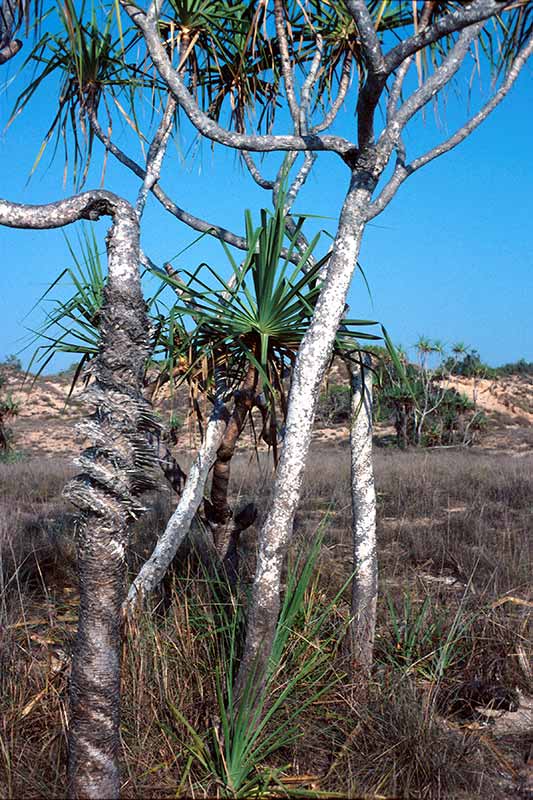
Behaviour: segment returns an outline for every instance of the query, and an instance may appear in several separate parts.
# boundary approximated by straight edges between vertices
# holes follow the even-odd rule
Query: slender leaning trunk
[[[378,571],[376,537],[376,501],[372,457],[372,382],[371,357],[365,353],[359,365],[350,364],[350,377],[352,393],[352,418],[350,434],[353,562],[354,575],[352,580],[351,619],[349,633],[352,667],[354,673],[362,669],[367,674],[372,665],[375,631],[378,584]]]
[[[215,461],[227,424],[228,412],[221,401],[217,401],[211,415],[207,426],[204,440],[190,469],[181,497],[175,510],[168,522],[165,530],[159,538],[156,546],[130,587],[124,610],[131,615],[140,607],[144,599],[159,586],[172,562],[180,545],[188,534],[195,516],[203,500],[204,488],[210,471]]]
[[[277,471],[270,511],[261,530],[257,567],[248,619],[248,628],[245,649],[235,689],[237,700],[243,695],[244,690],[259,692],[268,674],[269,662],[280,606],[280,583],[282,566],[292,532],[294,515],[298,504],[320,387],[330,359],[334,341],[344,310],[348,290],[357,259],[364,230],[368,205],[376,181],[369,172],[355,169],[352,174],[349,189],[341,212],[338,229],[328,269],[309,329],[302,342],[295,365],[290,393],[284,445]]]
[[[249,363],[246,375],[240,387],[234,394],[234,407],[219,447],[214,465],[211,486],[210,501],[206,504],[207,518],[211,530],[216,551],[222,564],[225,559],[232,544],[236,547],[236,543],[232,540],[239,535],[239,528],[231,522],[233,512],[228,502],[229,486],[231,471],[231,464],[239,438],[243,431],[249,414],[254,405],[257,388],[258,376],[257,369]]]

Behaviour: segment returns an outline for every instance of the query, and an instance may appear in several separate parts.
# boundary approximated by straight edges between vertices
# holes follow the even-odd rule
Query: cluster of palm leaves
[[[156,72],[150,65],[139,29],[125,22],[117,0],[99,4],[94,0],[61,0],[57,3],[38,5],[37,23],[47,18],[46,32],[39,36],[23,64],[24,74],[33,74],[15,103],[14,115],[24,110],[36,91],[45,85],[49,93],[58,92],[57,101],[50,104],[55,110],[36,160],[36,165],[54,134],[63,142],[66,164],[72,148],[73,178],[81,185],[91,158],[93,142],[88,115],[104,109],[110,128],[116,114],[130,125],[142,141],[143,137],[138,121],[138,100],[143,99],[143,111],[156,108],[164,90]],[[274,28],[272,4],[241,0],[170,0],[163,4],[159,26],[161,38],[173,62],[205,111],[224,124],[242,129],[246,119],[256,129],[270,130],[282,100],[280,49]],[[315,53],[317,36],[322,38],[323,56],[315,89],[314,106],[324,105],[334,92],[346,64],[356,66],[361,81],[365,77],[365,64],[361,58],[357,27],[343,3],[326,0],[290,0],[284,3],[291,68],[305,75]],[[518,3],[514,14],[495,19],[484,31],[479,42],[496,74],[506,70],[516,52],[530,32],[533,21],[533,8]],[[420,9],[416,3],[369,0],[367,5],[380,39],[393,44],[401,30],[419,24]],[[421,79],[449,51],[453,36],[437,42],[417,62]],[[432,3],[431,14],[435,16],[451,13],[466,0]]]
[[[57,101],[49,104],[54,110],[35,162],[36,167],[48,143],[55,138],[55,148],[62,142],[66,169],[71,165],[75,185],[83,185],[94,148],[89,115],[106,114],[108,131],[117,117],[131,126],[142,143],[144,136],[139,123],[139,101],[144,115],[153,113],[164,100],[165,89],[146,56],[146,49],[138,29],[125,20],[118,2],[98,3],[94,0],[62,0],[43,6],[36,19],[47,18],[46,31],[39,35],[22,66],[23,74],[31,76],[16,101],[13,116],[25,110],[36,91],[44,86],[52,97],[57,91]],[[272,4],[241,0],[169,0],[163,5],[159,26],[160,36],[175,67],[180,67],[183,79],[207,114],[229,126],[242,130],[247,121],[256,130],[270,131],[282,102],[280,50],[274,27]],[[314,92],[313,108],[324,106],[335,92],[345,68],[355,65],[361,82],[365,75],[365,64],[361,58],[357,27],[343,4],[326,0],[291,0],[284,4],[291,66],[296,75],[306,73],[315,53],[317,36],[322,38],[323,55]],[[504,70],[532,27],[533,8],[524,6],[505,22],[497,18],[480,42],[496,72]],[[393,43],[404,27],[417,25],[420,12],[416,3],[369,0],[368,7],[380,39]],[[443,57],[453,43],[451,37],[434,45],[428,54],[417,62],[421,77]],[[463,0],[432,4],[433,15],[451,13]]]
[[[251,212],[246,212],[246,229],[249,248],[242,263],[238,263],[227,246],[223,245],[231,270],[231,276],[227,281],[221,277],[220,272],[205,264],[193,273],[185,271],[186,281],[165,275],[162,279],[175,287],[182,299],[174,308],[173,314],[189,315],[195,326],[188,339],[208,365],[208,377],[214,382],[215,373],[222,374],[229,391],[239,387],[250,365],[255,368],[268,404],[273,408],[278,400],[284,416],[286,409],[286,376],[290,375],[298,350],[310,324],[320,290],[320,275],[330,256],[329,252],[318,260],[312,258],[319,239],[318,233],[301,253],[297,248],[304,219],[300,218],[295,229],[286,230],[282,195],[273,213],[261,210],[261,224],[254,230]],[[344,319],[336,341],[336,353],[358,348],[358,340],[375,340],[380,337],[357,329],[377,324],[368,320]]]
[[[250,368],[255,371],[257,392],[262,394],[276,429],[278,416],[284,419],[287,409],[287,390],[299,347],[309,327],[320,291],[320,276],[330,256],[329,252],[316,261],[313,256],[321,234],[315,235],[303,251],[297,250],[304,219],[300,218],[291,233],[286,230],[282,192],[273,213],[262,209],[259,226],[254,227],[251,212],[244,214],[249,247],[242,262],[238,264],[228,246],[221,244],[231,272],[228,279],[222,278],[223,269],[203,263],[195,270],[150,270],[161,283],[148,302],[153,328],[152,352],[147,367],[147,383],[156,372],[158,385],[187,383],[206,398],[213,400],[217,383],[223,381],[227,400],[239,388]],[[49,304],[44,321],[35,334],[36,349],[31,364],[39,374],[58,353],[68,353],[79,358],[73,377],[73,386],[99,350],[99,313],[102,305],[105,276],[94,235],[87,234],[78,243],[77,250],[69,243],[73,266],[62,271],[40,300]],[[345,318],[335,342],[335,354],[345,354],[358,349],[363,341],[377,341],[380,337],[366,330],[375,321]],[[65,300],[52,300],[54,290],[62,283],[71,283],[75,291]],[[172,304],[164,302],[164,293],[171,288]]]

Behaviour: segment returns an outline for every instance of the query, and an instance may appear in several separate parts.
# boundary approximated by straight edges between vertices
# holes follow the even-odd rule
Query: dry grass
[[[379,502],[380,597],[375,669],[370,693],[362,698],[359,687],[346,677],[306,710],[299,723],[303,737],[274,755],[272,765],[285,767],[294,788],[318,789],[350,796],[373,793],[387,796],[497,798],[510,796],[531,734],[526,730],[501,738],[474,718],[460,724],[435,702],[441,692],[475,678],[531,694],[531,574],[531,476],[533,459],[460,452],[401,453],[381,450],[376,453],[376,478]],[[68,661],[75,630],[76,587],[74,573],[73,518],[60,496],[70,469],[64,462],[45,459],[0,466],[2,513],[0,528],[1,562],[0,797],[61,797],[64,787]],[[224,668],[217,623],[203,573],[193,557],[182,558],[167,581],[158,608],[140,619],[124,639],[123,724],[124,797],[159,797],[224,795],[221,779],[194,757],[190,729],[170,712],[173,705],[212,748],[211,732],[218,719],[215,673]],[[311,541],[325,515],[328,523],[313,596],[327,604],[347,579],[350,568],[350,509],[348,451],[342,447],[313,451],[296,524],[295,545]],[[264,461],[252,468],[248,456],[237,461],[232,479],[239,506],[254,498],[264,513],[272,472]],[[173,499],[167,494],[153,497],[152,509],[139,524],[130,556],[132,571],[144,557],[167,518]],[[313,645],[327,648],[332,674],[341,677],[347,665],[340,651],[323,641]],[[256,538],[252,529],[242,542],[247,575],[252,571]],[[303,702],[309,694],[308,685],[298,688],[280,714]],[[335,626],[348,614],[343,597],[334,605]]]

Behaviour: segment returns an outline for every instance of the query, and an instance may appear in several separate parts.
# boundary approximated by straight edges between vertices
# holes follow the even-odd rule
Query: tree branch
[[[403,85],[406,75],[412,63],[412,55],[402,62],[397,71],[391,91],[387,102],[386,115],[387,124],[391,121],[394,115],[397,111],[398,102],[400,98]]]
[[[355,22],[361,43],[362,57],[370,73],[376,75],[385,72],[385,64],[382,49],[376,33],[375,26],[367,7],[365,0],[344,0],[344,4]]]
[[[473,40],[477,37],[485,23],[481,22],[462,30],[455,44],[432,75],[408,98],[390,120],[379,138],[377,146],[379,154],[379,164],[382,169],[399,141],[403,129],[409,120],[443,88],[460,69]]]
[[[503,0],[473,0],[475,1],[459,8],[450,10],[432,24],[399,44],[387,53],[385,57],[385,70],[388,77],[405,59],[447,35],[457,32],[473,24],[485,21],[491,17],[502,12],[510,5],[516,5],[515,1]]]
[[[240,236],[222,227],[201,219],[189,213],[174,203],[158,184],[151,186],[151,191],[165,209],[180,221],[197,231],[208,234],[230,245],[242,250],[247,250],[247,240]],[[97,137],[116,158],[142,180],[146,180],[146,172],[143,168],[120,149],[103,131],[93,109],[87,111],[92,129]]]
[[[215,460],[226,427],[228,411],[220,400],[215,405],[207,426],[204,440],[192,465],[179,502],[156,546],[151,556],[145,563],[130,587],[124,609],[125,613],[132,613],[145,596],[156,589],[166,573],[180,545],[187,535],[203,498],[204,487],[210,470]]]
[[[344,4],[355,21],[361,42],[362,57],[367,67],[368,75],[359,95],[357,106],[358,136],[358,146],[360,150],[373,143],[374,135],[373,131],[375,110],[386,82],[387,75],[382,50],[370,15],[364,0],[344,0]]]
[[[335,100],[321,122],[311,128],[313,133],[317,133],[328,128],[334,121],[345,99],[350,83],[353,59],[352,51],[348,51],[345,57],[339,83],[339,89]]]
[[[333,136],[319,136],[312,134],[302,136],[290,135],[262,135],[244,134],[225,129],[202,111],[184,84],[178,73],[172,66],[159,37],[156,25],[142,11],[125,0],[120,0],[122,6],[135,24],[142,32],[149,53],[155,68],[174,96],[194,127],[203,135],[213,141],[235,149],[259,152],[292,151],[304,151],[311,150],[336,152],[342,156],[354,149],[354,144],[341,137]]]
[[[166,108],[151,144],[147,155],[145,175],[142,186],[139,191],[136,206],[137,215],[141,218],[144,210],[148,193],[152,190],[159,180],[162,163],[167,148],[172,126],[173,117],[176,107],[175,100],[170,94],[167,99]]]
[[[269,190],[273,190],[276,181],[269,180],[264,177],[256,165],[251,154],[244,149],[240,154],[244,163],[253,179],[260,187]],[[238,102],[235,109],[235,116],[237,128],[240,132],[245,133],[245,119],[243,110]]]
[[[308,117],[310,102],[311,92],[317,80],[323,52],[323,40],[321,36],[317,34],[316,39],[316,49],[309,72],[302,86],[300,99],[299,120],[299,126],[300,132],[306,134],[308,131]]]
[[[274,0],[274,16],[276,32],[280,54],[281,64],[281,69],[285,85],[287,100],[294,126],[295,132],[299,132],[300,110],[296,97],[294,87],[293,76],[288,45],[283,4],[282,0]]]
[[[316,160],[316,153],[305,152],[304,162],[297,174],[287,193],[284,209],[284,214],[289,214],[293,205],[297,195],[305,183]]]
[[[104,190],[93,190],[84,192],[66,199],[43,205],[20,204],[0,199],[0,225],[13,228],[48,229],[63,227],[81,219],[96,220],[105,215],[113,216],[118,212],[131,213],[131,205],[111,192]]]
[[[398,68],[392,88],[389,97],[387,104],[386,115],[387,124],[389,123],[397,110],[397,108],[406,75],[412,62],[412,56],[410,56],[402,62]],[[420,21],[420,29],[424,29],[429,23],[435,4],[435,0],[425,0]]]
[[[251,155],[248,151],[244,150],[239,152],[253,180],[262,188],[268,190],[272,190],[274,187],[274,181],[264,178],[262,174],[257,167]]]
[[[405,157],[399,156],[393,175],[369,208],[368,220],[372,219],[380,213],[388,204],[400,186],[407,177],[436,158],[450,151],[470,135],[490,114],[500,103],[508,93],[533,52],[533,36],[531,36],[524,48],[515,59],[508,72],[506,78],[490,100],[484,105],[482,109],[449,138],[417,158],[409,165],[405,165]]]

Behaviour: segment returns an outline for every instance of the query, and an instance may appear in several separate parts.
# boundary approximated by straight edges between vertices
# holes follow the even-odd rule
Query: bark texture
[[[362,669],[368,673],[372,664],[376,617],[378,582],[378,570],[376,536],[376,502],[372,458],[372,384],[371,357],[365,354],[360,365],[350,364],[350,378],[352,393],[352,419],[350,433],[353,564],[354,577],[352,582],[351,619],[349,635],[353,671]]]
[[[101,346],[92,368],[93,380],[84,398],[93,410],[92,416],[80,424],[80,433],[91,443],[77,461],[83,472],[66,487],[65,494],[82,512],[77,531],[80,601],[78,633],[73,655],[69,736],[69,796],[73,798],[115,798],[119,796],[119,712],[121,637],[121,609],[125,592],[125,555],[128,542],[129,523],[142,511],[138,496],[156,483],[157,463],[150,438],[157,434],[158,425],[142,392],[144,370],[149,347],[149,324],[141,291],[139,269],[139,232],[137,215],[130,205],[109,192],[99,191],[86,193],[46,206],[25,206],[0,200],[0,224],[16,227],[41,229],[62,226],[83,218],[96,219],[102,215],[112,216],[113,224],[108,236],[108,279],[101,316]]]
[[[180,500],[153,552],[142,568],[130,587],[126,603],[127,612],[131,613],[142,599],[159,585],[175,555],[179,546],[188,533],[195,515],[202,501],[204,488],[209,472],[215,460],[227,423],[227,412],[222,402],[217,402],[208,424],[204,441],[191,468]]]
[[[119,716],[121,629],[121,608],[124,600],[129,523],[143,510],[137,495],[155,484],[156,459],[148,437],[157,427],[149,405],[142,397],[143,376],[149,345],[149,326],[139,280],[138,224],[133,208],[127,214],[116,216],[108,240],[109,277],[102,312],[100,353],[93,369],[93,380],[85,399],[97,407],[91,419],[79,426],[92,445],[78,460],[83,472],[66,487],[65,495],[83,511],[78,533],[78,565],[80,585],[80,611],[71,682],[71,715],[69,735],[69,793],[71,797],[118,797],[120,786],[119,763]]]
[[[292,532],[294,515],[298,504],[320,386],[330,360],[333,344],[344,310],[347,292],[359,252],[369,200],[375,184],[374,176],[368,170],[354,170],[339,222],[338,230],[323,287],[316,306],[312,322],[300,348],[294,371],[289,398],[284,444],[276,476],[271,507],[260,534],[260,546],[248,622],[248,631],[244,654],[236,685],[237,699],[252,678],[258,692],[261,688],[268,673],[270,655],[280,607],[280,584],[282,564]]]
[[[235,518],[231,524],[233,513],[228,501],[229,484],[231,472],[231,463],[238,440],[244,428],[249,413],[254,405],[257,387],[258,375],[257,371],[253,365],[249,365],[245,378],[239,390],[234,393],[234,407],[219,447],[213,469],[210,497],[210,501],[205,503],[207,521],[211,530],[216,551],[222,563],[231,549],[236,554],[237,540],[241,530]]]

